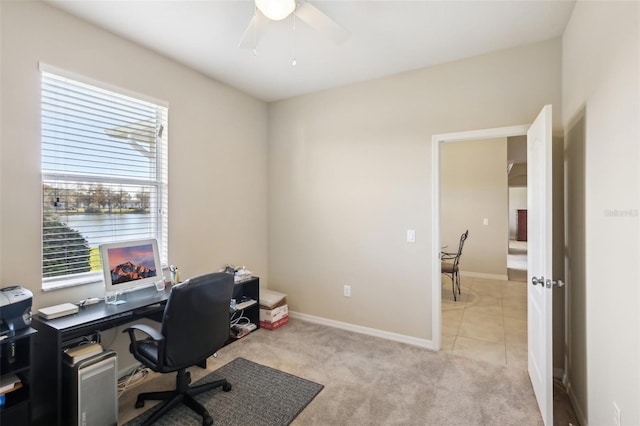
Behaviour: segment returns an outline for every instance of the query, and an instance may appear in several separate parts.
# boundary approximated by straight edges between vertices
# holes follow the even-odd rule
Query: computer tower
[[[117,359],[115,351],[105,351],[101,353],[73,364],[68,362],[65,364],[64,385],[68,392],[62,391],[69,397],[69,401],[64,401],[63,417],[65,418],[64,424],[79,426],[117,426],[118,413],[117,396]]]

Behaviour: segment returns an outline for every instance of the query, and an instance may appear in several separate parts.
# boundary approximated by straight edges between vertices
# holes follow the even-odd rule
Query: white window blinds
[[[42,70],[42,151],[43,251],[42,260],[44,289],[78,283],[99,281],[101,269],[98,246],[103,243],[148,238],[157,238],[163,265],[167,262],[168,219],[167,124],[168,108],[158,104],[94,86]]]

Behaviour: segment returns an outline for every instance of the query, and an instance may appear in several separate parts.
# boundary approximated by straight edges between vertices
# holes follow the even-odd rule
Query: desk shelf
[[[234,284],[234,290],[233,288],[232,298],[236,300],[239,304],[243,298],[255,300],[257,302],[242,310],[238,310],[234,313],[230,313],[230,318],[236,318],[241,314],[245,317],[252,323],[256,325],[256,329],[260,328],[259,321],[259,277],[252,277],[251,279]],[[230,338],[227,344],[241,339],[230,337]]]
[[[38,331],[30,327],[23,330],[18,331],[15,335],[2,341],[0,347],[2,355],[0,359],[0,370],[2,378],[15,374],[21,381],[22,387],[8,393],[4,394],[5,400],[4,405],[0,407],[0,424],[24,424],[26,425],[31,423],[31,396],[32,368],[31,368],[33,348],[32,336]],[[12,346],[15,346],[15,358],[10,363],[11,357],[9,355]]]

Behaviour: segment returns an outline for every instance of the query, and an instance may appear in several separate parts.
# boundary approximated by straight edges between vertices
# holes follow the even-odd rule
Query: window
[[[86,79],[69,78],[70,74],[41,65],[42,75],[42,236],[43,240],[42,265],[43,289],[100,281],[102,271],[98,246],[103,243],[148,238],[157,238],[162,264],[167,264],[168,213],[167,132],[168,108],[140,97],[88,84]]]

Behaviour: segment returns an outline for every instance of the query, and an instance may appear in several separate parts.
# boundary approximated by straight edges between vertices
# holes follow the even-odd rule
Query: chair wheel
[[[225,392],[229,392],[232,388],[232,385],[229,383],[227,383],[222,386],[222,390]]]
[[[135,404],[135,408],[140,408],[144,407],[144,403],[145,404],[144,400],[136,400]]]
[[[211,416],[205,416],[207,417],[203,417],[202,425],[205,426],[209,426],[213,424],[213,420]]]

